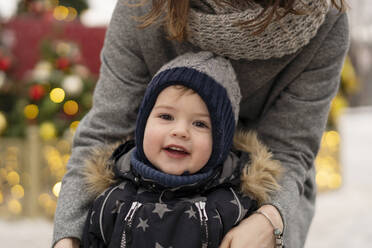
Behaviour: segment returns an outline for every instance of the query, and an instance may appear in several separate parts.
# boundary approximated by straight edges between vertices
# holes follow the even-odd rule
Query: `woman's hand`
[[[54,248],[79,248],[80,242],[78,239],[74,238],[65,238],[60,240],[55,244]]]
[[[266,217],[260,214],[253,214],[245,219],[237,226],[229,231],[225,236],[219,248],[275,248],[275,238],[273,233],[274,229]],[[274,206],[270,205],[265,205],[261,207],[260,206],[259,210],[266,213],[270,218],[276,227],[283,231],[283,223],[279,212]]]

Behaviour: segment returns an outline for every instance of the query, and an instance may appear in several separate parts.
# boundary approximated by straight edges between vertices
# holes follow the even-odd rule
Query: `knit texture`
[[[235,24],[242,22],[255,19],[261,12],[263,8],[259,4],[251,3],[235,3],[235,7],[222,2],[220,6],[215,4],[214,0],[192,0],[189,14],[188,25],[188,41],[204,50],[206,50],[234,59],[245,59],[249,60],[262,59],[277,58],[294,53],[307,44],[316,34],[318,29],[324,20],[329,8],[327,0],[296,0],[294,7],[295,10],[308,10],[308,14],[300,15],[288,14],[279,21],[272,22],[263,32],[258,35],[252,35],[257,29],[250,27],[240,27]],[[270,11],[270,7],[263,16],[250,24],[255,25],[264,19]],[[279,8],[279,14],[283,14],[284,10]]]
[[[137,158],[146,164],[151,164],[146,157],[143,150],[143,144],[144,132],[148,118],[150,114],[158,96],[163,89],[172,85],[183,85],[195,91],[204,101],[208,109],[211,120],[213,145],[211,155],[207,163],[199,173],[203,173],[223,163],[231,148],[239,109],[240,96],[240,92],[234,71],[227,59],[216,56],[209,52],[201,52],[196,54],[190,53],[181,56],[170,62],[157,73],[148,86],[146,91],[137,117],[135,138],[136,138]]]
[[[196,53],[187,53],[167,63],[160,68],[157,74],[168,69],[179,67],[184,67],[197,70],[199,72],[207,75],[220,85],[224,87],[227,92],[234,114],[235,122],[237,123],[239,116],[239,107],[241,99],[241,93],[238,81],[234,70],[229,60],[220,56],[218,56],[210,52],[203,51]],[[201,80],[198,84],[202,83]]]
[[[137,153],[135,149],[131,154],[130,160],[131,164],[135,171],[143,177],[147,179],[151,179],[165,187],[170,187],[172,188],[181,186],[190,185],[197,183],[209,177],[213,174],[213,170],[209,170],[205,172],[187,175],[174,175],[168,174],[158,170],[153,167],[149,166],[137,158]]]

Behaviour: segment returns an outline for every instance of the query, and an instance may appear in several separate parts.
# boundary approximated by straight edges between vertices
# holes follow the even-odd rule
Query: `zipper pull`
[[[202,234],[201,233],[202,248],[207,248],[208,246],[208,229],[207,222],[208,218],[205,207],[206,207],[206,202],[200,201],[198,202],[195,203],[195,204],[199,212],[200,217],[200,221]]]
[[[124,217],[125,225],[122,237],[121,242],[120,248],[125,248],[129,247],[132,242],[132,229],[131,231],[132,224],[132,220],[136,211],[142,204],[138,202],[133,202],[125,218]]]
[[[129,210],[124,220],[127,222],[132,220],[133,217],[135,212],[142,204],[138,202],[133,202],[130,209]]]
[[[195,204],[197,207],[200,215],[203,220],[208,220],[208,218],[205,207],[206,207],[206,203],[202,201],[198,202],[195,203]]]

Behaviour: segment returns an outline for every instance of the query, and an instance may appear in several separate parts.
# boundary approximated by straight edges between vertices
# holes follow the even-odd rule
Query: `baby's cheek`
[[[146,127],[144,135],[143,144],[143,149],[146,156],[150,161],[151,154],[152,154],[154,150],[153,148],[157,145],[156,142],[157,138],[156,136],[156,132],[152,132],[154,131],[149,127]]]
[[[199,150],[200,154],[200,159],[201,159],[206,163],[209,159],[211,155],[212,151],[212,142],[211,138],[207,137],[204,137],[200,142],[201,145],[198,150]]]

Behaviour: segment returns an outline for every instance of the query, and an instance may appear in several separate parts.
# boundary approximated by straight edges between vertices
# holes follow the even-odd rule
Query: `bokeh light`
[[[62,156],[63,161],[65,165],[67,164],[69,159],[70,159],[70,155],[68,154],[66,154]]]
[[[22,206],[18,200],[12,199],[14,200],[10,200],[7,205],[8,207],[9,212],[13,213],[11,214],[19,215],[22,211]]]
[[[39,194],[38,201],[39,205],[43,207],[45,207],[48,201],[51,200],[49,195],[45,193],[44,193],[40,195]]]
[[[7,120],[4,114],[0,111],[0,135],[6,130],[7,126]]]
[[[75,20],[78,14],[77,10],[76,9],[72,7],[68,7],[60,5],[56,7],[55,6],[53,13],[53,15],[56,20],[63,21],[71,22],[71,21]]]
[[[327,186],[327,182],[329,177],[328,178],[328,173],[324,171],[320,171],[316,173],[316,182],[319,187],[323,188]]]
[[[53,194],[57,197],[58,197],[60,192],[61,186],[61,182],[56,183],[53,187]]]
[[[61,21],[67,18],[69,14],[69,9],[67,7],[63,6],[60,5],[60,6],[55,7],[53,13],[54,18],[57,20]]]
[[[26,118],[31,120],[36,118],[38,116],[39,110],[37,105],[33,104],[28,104],[30,105],[25,106],[24,110],[24,114]]]
[[[59,42],[56,46],[56,52],[57,52],[59,56],[64,57],[62,56],[67,56],[71,51],[71,47],[69,43],[65,42]]]
[[[18,184],[14,186],[11,189],[11,193],[14,198],[19,199],[23,198],[24,196],[24,188],[20,185]]]
[[[75,121],[71,123],[70,126],[70,130],[73,132],[75,132],[80,122],[81,121]]]
[[[40,136],[41,136],[43,140],[50,140],[55,138],[57,134],[57,131],[53,123],[49,122],[45,122],[41,124],[40,129]]]
[[[53,200],[49,194],[43,193],[38,197],[38,201],[39,205],[43,208],[46,213],[51,216],[54,214],[56,207],[56,201]]]
[[[65,21],[70,22],[76,19],[77,15],[78,14],[76,9],[72,7],[68,7],[68,14],[66,18],[65,17]]]
[[[7,174],[7,180],[10,185],[15,185],[19,184],[20,180],[19,174],[16,172],[15,171],[11,171],[11,172]]]
[[[341,187],[342,183],[342,178],[340,166],[339,155],[341,138],[339,132],[332,130],[324,133],[321,143],[321,147],[318,155],[315,161],[316,169],[316,181],[318,188],[318,190],[322,191],[327,190],[333,190]]]
[[[50,98],[53,102],[57,103],[61,103],[64,99],[65,97],[65,93],[63,89],[61,88],[53,88],[55,89],[51,90],[50,94]]]
[[[65,153],[69,153],[71,149],[71,143],[68,141],[64,139],[60,140],[59,140],[57,144],[57,147],[56,148],[62,152]]]
[[[78,112],[79,108],[78,103],[76,101],[70,100],[65,102],[63,107],[64,111],[67,115],[74,115]]]
[[[331,189],[335,189],[339,188],[342,184],[342,176],[339,174],[335,173],[330,176],[330,178],[328,186]]]
[[[334,131],[330,131],[325,134],[325,141],[328,146],[332,148],[338,147],[338,146],[340,143],[340,136],[338,132]]]
[[[48,201],[45,207],[45,212],[46,210],[47,215],[51,216],[55,213],[56,209],[56,201],[52,200],[51,200],[49,201]]]

